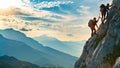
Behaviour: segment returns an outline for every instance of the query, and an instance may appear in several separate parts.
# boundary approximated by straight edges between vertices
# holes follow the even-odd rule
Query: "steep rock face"
[[[120,57],[119,57],[116,62],[114,66],[114,68],[120,68]]]
[[[75,64],[75,68],[113,68],[113,64],[114,65],[116,60],[120,55],[120,33],[119,35],[120,31],[120,0],[113,0],[113,2],[114,6],[111,8],[106,21],[105,24],[101,24],[98,31],[97,30],[97,34],[90,38],[86,43],[84,47],[84,48],[83,52],[81,56]]]

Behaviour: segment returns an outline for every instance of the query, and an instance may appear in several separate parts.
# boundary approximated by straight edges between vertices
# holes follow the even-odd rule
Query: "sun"
[[[20,0],[1,0],[0,3],[0,9],[4,9],[8,8],[12,6],[16,6],[15,7],[19,5],[20,5]]]

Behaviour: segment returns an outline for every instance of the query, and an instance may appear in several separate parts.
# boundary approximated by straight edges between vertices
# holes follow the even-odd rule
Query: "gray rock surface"
[[[86,43],[84,47],[84,48],[83,52],[81,56],[75,64],[75,68],[113,68],[113,64],[112,66],[108,61],[108,63],[103,61],[105,60],[104,58],[109,54],[113,52],[115,44],[116,45],[120,45],[120,33],[119,35],[120,31],[120,0],[113,0],[113,2],[114,6],[111,8],[106,20],[105,24],[101,24],[98,31],[97,30],[97,34],[90,38]],[[116,67],[119,68],[120,68],[120,67]],[[117,56],[116,58],[118,58]]]
[[[114,68],[120,68],[120,56],[116,61],[115,66],[114,64]]]

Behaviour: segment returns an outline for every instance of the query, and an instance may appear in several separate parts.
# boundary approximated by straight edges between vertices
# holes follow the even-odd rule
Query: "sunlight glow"
[[[21,4],[21,0],[1,0],[0,5],[0,9],[4,9],[8,8],[12,6],[20,6]]]

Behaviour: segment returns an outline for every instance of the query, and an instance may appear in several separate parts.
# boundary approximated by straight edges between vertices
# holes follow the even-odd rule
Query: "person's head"
[[[96,21],[96,17],[94,17],[93,20]]]
[[[107,3],[107,6],[109,6],[109,3]]]
[[[105,5],[103,4],[101,4],[100,7],[101,8]]]

